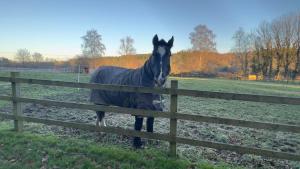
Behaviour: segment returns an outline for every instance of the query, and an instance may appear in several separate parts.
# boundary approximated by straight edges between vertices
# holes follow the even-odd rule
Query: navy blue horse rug
[[[174,38],[172,37],[167,43],[164,39],[159,40],[157,35],[155,35],[152,41],[153,45],[153,52],[149,58],[142,67],[135,69],[128,69],[119,67],[109,66],[105,66],[97,68],[92,74],[90,82],[93,83],[105,84],[120,85],[136,86],[149,87],[160,87],[164,86],[171,69],[170,66],[171,49],[173,45]],[[160,97],[158,94],[144,93],[125,92],[111,91],[107,91],[95,89],[91,89],[91,94],[90,101],[96,104],[113,105],[123,107],[143,109],[154,110],[162,111],[162,107],[156,102]],[[140,131],[143,123],[143,117],[137,116],[135,118],[135,124],[134,129]],[[97,111],[97,120],[96,125],[99,126],[99,123],[105,125],[104,119],[105,112]],[[147,117],[147,132],[153,132],[154,117]],[[142,145],[141,139],[139,137],[135,137],[133,143],[134,147],[141,147]]]

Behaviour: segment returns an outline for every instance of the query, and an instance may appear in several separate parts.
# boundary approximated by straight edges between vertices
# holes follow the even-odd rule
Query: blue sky
[[[190,48],[189,34],[197,24],[205,24],[216,33],[217,50],[222,53],[230,51],[232,47],[233,43],[231,38],[233,34],[240,26],[249,31],[255,28],[263,20],[269,21],[283,14],[300,11],[300,0],[117,0],[84,0],[80,1],[72,0],[0,0],[0,56],[13,57],[17,49],[22,48],[26,48],[33,52],[40,52],[46,56],[61,59],[66,59],[81,53],[81,37],[91,28],[97,29],[102,36],[103,42],[107,48],[106,55],[117,55],[121,38],[130,35],[135,41],[135,46],[138,53],[150,53],[152,49],[151,42],[153,35],[157,33],[161,37],[167,39],[174,35],[175,39],[173,52]]]

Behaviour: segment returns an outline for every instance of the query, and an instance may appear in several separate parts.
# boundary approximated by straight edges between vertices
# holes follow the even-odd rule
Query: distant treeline
[[[185,51],[176,53],[171,56],[171,74],[175,75],[191,73],[201,73],[207,75],[212,75],[216,76],[220,72],[226,72],[233,73],[238,70],[235,66],[235,57],[232,53],[226,54],[222,54],[215,52],[195,52]],[[86,58],[79,58],[70,60],[69,62],[71,65],[75,65],[79,63],[82,65],[85,65],[93,69],[100,66],[117,66],[127,68],[137,68],[143,65],[150,55],[151,54],[140,54],[136,55],[131,55],[116,57],[101,57],[88,59]]]
[[[55,64],[55,62],[54,61],[36,62],[32,62],[30,61],[22,63],[23,62],[18,62],[10,60],[6,58],[0,58],[0,66],[3,67],[15,67],[32,68],[49,68],[54,66]]]
[[[176,75],[188,75],[189,73],[207,76],[216,76],[220,73],[228,72],[229,73],[233,73],[237,71],[237,67],[235,67],[235,57],[232,53],[226,54],[222,54],[215,52],[195,52],[185,51],[176,53],[171,56],[171,74]],[[30,62],[22,63],[8,60],[4,58],[0,59],[0,66],[5,67],[34,68],[57,69],[66,68],[77,73],[79,65],[83,69],[87,67],[92,70],[100,66],[117,66],[127,68],[136,68],[141,67],[151,54],[138,54],[136,55],[129,55],[117,57],[108,57],[88,58],[82,57],[71,59],[67,61],[38,62]]]
[[[8,58],[0,57],[0,68],[19,68],[44,69],[58,69],[69,68],[73,66],[71,65],[70,65],[69,61],[57,61],[53,60],[36,62],[34,61],[29,61],[22,63],[24,62],[19,62],[7,59]]]

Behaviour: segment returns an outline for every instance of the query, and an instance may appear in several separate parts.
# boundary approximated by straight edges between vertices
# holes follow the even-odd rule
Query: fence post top
[[[176,80],[171,80],[171,94],[176,94],[176,90],[178,89],[178,81]]]
[[[173,85],[177,85],[178,84],[178,80],[171,80],[171,87]]]

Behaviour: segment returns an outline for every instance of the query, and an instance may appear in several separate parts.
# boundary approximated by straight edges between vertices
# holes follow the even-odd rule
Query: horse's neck
[[[148,85],[150,86],[154,85],[154,75],[151,69],[151,65],[149,64],[151,64],[149,58],[145,63],[140,69],[141,73],[140,71],[142,77],[141,78],[141,79],[143,83]]]

